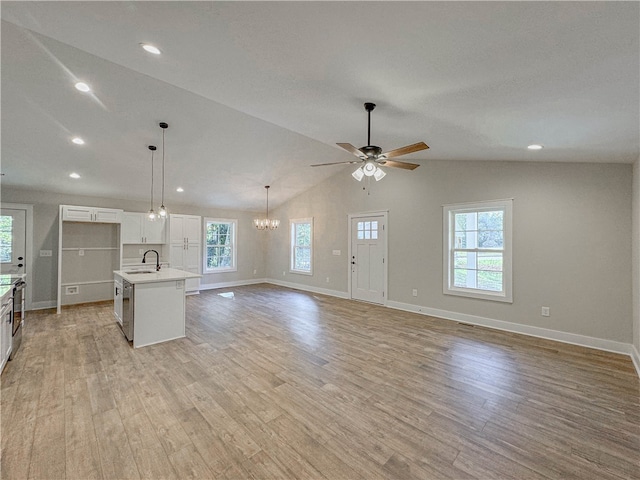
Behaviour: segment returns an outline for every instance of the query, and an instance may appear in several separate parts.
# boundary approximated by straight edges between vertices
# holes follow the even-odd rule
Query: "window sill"
[[[499,302],[506,303],[513,303],[512,295],[507,295],[499,292],[494,293],[471,290],[459,289],[444,289],[442,294],[456,296],[479,299]]]

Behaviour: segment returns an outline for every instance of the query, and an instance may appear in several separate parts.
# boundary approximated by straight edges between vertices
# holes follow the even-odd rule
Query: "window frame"
[[[203,248],[203,273],[206,274],[234,272],[238,271],[237,264],[237,235],[238,219],[212,218],[204,218],[204,225]],[[231,224],[231,255],[232,265],[229,267],[207,267],[208,253],[207,232],[209,225],[214,224]]]
[[[313,259],[314,249],[313,245],[314,241],[314,228],[313,217],[306,217],[308,218],[290,219],[290,259],[289,272],[292,273],[313,276]],[[295,256],[296,248],[307,247],[305,246],[299,246],[295,244],[295,227],[300,224],[310,224],[310,245],[308,246],[309,252],[310,266],[309,270],[303,270],[295,269]]]
[[[512,240],[513,216],[513,199],[498,200],[443,205],[443,293],[447,295],[453,295],[509,303],[513,303],[513,288],[512,263],[513,259]],[[475,213],[500,210],[504,211],[503,222],[503,248],[499,250],[503,254],[502,285],[502,291],[493,291],[467,287],[458,287],[454,285],[454,253],[459,250],[455,248],[455,213]],[[472,248],[474,249],[459,249],[466,251],[475,251],[479,253],[486,251],[497,251],[495,249]]]

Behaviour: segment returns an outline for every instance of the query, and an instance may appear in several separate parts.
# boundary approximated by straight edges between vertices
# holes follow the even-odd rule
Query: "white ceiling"
[[[264,185],[271,184],[270,201],[275,206],[344,169],[347,176],[353,167],[310,168],[309,164],[352,160],[335,142],[366,145],[366,100],[378,105],[372,116],[372,143],[388,150],[423,140],[432,148],[399,159],[417,163],[426,160],[491,160],[631,163],[639,157],[640,53],[640,3],[632,2],[2,2],[2,184],[69,193],[145,200],[149,199],[150,144],[161,145],[160,121],[166,121],[166,203],[188,203],[227,208],[259,210],[264,208]],[[79,79],[93,86],[93,94],[81,94],[72,86]],[[161,48],[162,56],[149,55],[139,47],[143,41]],[[79,148],[69,141],[76,134],[88,142]],[[537,153],[525,149],[532,142],[546,146]],[[387,169],[389,175],[412,175],[411,171]],[[79,181],[67,177],[73,170],[83,175]]]

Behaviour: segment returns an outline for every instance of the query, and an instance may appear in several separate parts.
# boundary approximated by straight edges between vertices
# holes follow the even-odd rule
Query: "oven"
[[[22,340],[22,333],[24,325],[25,315],[25,297],[24,295],[26,286],[26,282],[23,280],[19,280],[14,284],[13,293],[13,304],[12,351],[9,360],[13,359],[19,348]]]

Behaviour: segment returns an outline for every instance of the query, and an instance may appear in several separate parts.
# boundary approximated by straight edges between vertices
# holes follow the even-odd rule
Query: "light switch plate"
[[[52,250],[40,250],[39,254],[41,258],[42,257],[52,257]]]
[[[332,253],[335,256],[340,256],[341,254],[341,250],[333,250]]]

